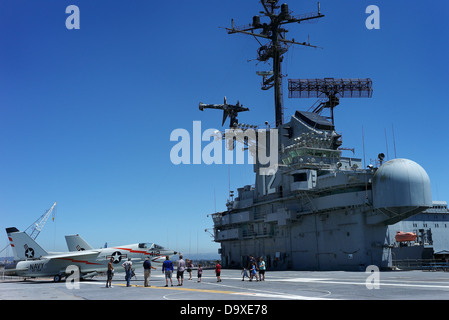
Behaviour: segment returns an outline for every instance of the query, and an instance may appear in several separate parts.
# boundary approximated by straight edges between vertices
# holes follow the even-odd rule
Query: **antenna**
[[[394,132],[394,126],[392,123],[393,142],[394,146],[394,154],[395,158],[397,158],[396,151],[395,137]]]
[[[365,149],[364,133],[364,129],[362,124],[362,135],[363,153],[363,167],[365,171],[367,167],[366,166]],[[365,173],[365,199],[368,199],[368,187],[367,176]]]
[[[214,189],[214,212],[218,212],[216,210],[216,196],[215,187]]]
[[[385,140],[386,145],[387,159],[390,160],[389,155],[388,145],[387,138],[386,128],[384,128]]]
[[[260,0],[265,11],[261,11],[262,16],[269,19],[268,23],[261,23],[261,17],[257,15],[253,17],[252,24],[239,27],[234,27],[234,21],[231,19],[231,28],[225,28],[229,34],[239,33],[253,36],[258,41],[258,38],[269,40],[267,44],[261,44],[258,50],[258,61],[265,62],[272,58],[273,62],[273,75],[269,78],[265,74],[262,85],[262,89],[267,90],[274,87],[275,101],[275,113],[276,127],[283,124],[282,80],[281,68],[282,56],[288,51],[288,47],[293,44],[316,48],[318,47],[310,44],[309,42],[296,42],[294,39],[290,40],[286,39],[285,35],[288,30],[284,29],[283,25],[310,21],[325,16],[320,13],[320,6],[318,2],[318,12],[293,16],[291,14],[286,3],[278,6],[278,0]]]
[[[322,79],[288,79],[289,98],[316,98],[327,97],[328,101],[320,103],[312,112],[320,114],[325,107],[330,109],[332,125],[334,123],[333,109],[339,104],[339,98],[355,98],[372,97],[372,92],[373,92],[371,79],[343,79],[326,78]]]
[[[364,132],[364,129],[362,124],[362,139],[363,149],[364,169],[366,169],[366,165],[365,150]]]

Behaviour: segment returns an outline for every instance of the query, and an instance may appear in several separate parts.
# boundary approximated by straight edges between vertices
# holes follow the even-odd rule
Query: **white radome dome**
[[[376,208],[414,207],[432,207],[432,199],[430,181],[429,177],[424,169],[420,165],[413,161],[406,159],[394,159],[384,163],[375,173],[373,179],[373,206]]]

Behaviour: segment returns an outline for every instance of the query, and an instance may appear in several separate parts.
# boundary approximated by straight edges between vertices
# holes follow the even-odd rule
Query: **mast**
[[[281,71],[281,65],[283,58],[283,54],[288,51],[288,47],[293,44],[317,48],[318,47],[305,42],[301,43],[286,39],[285,33],[289,31],[285,29],[281,26],[291,23],[298,23],[324,17],[320,12],[320,5],[318,1],[318,12],[314,13],[292,16],[287,4],[278,5],[278,0],[260,0],[264,10],[260,12],[263,16],[269,18],[270,23],[261,23],[260,16],[254,16],[252,24],[248,26],[235,27],[232,19],[232,28],[226,28],[229,34],[239,33],[254,36],[261,46],[258,50],[258,61],[265,62],[272,58],[273,71],[271,77],[267,78],[268,73],[263,74],[262,90],[267,90],[274,87],[275,104],[275,122],[277,127],[283,124],[282,74]],[[264,45],[259,42],[258,38],[266,39],[270,41]]]

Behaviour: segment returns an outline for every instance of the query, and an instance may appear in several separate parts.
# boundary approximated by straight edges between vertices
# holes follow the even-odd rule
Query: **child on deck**
[[[251,278],[248,276],[248,275],[247,271],[245,267],[243,267],[243,269],[241,273],[243,275],[242,280],[243,282],[245,277]]]
[[[200,263],[198,266],[198,282],[201,282],[202,272],[202,266]]]
[[[252,281],[252,278],[255,277],[257,282],[258,280],[259,282],[257,275],[257,271],[255,262],[253,262],[251,268],[251,272],[250,270],[251,274],[249,282],[250,281]]]

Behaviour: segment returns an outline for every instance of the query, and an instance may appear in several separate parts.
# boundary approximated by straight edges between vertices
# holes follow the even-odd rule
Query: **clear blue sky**
[[[207,214],[224,209],[230,181],[231,189],[254,183],[251,165],[172,165],[169,152],[176,143],[169,140],[173,129],[184,128],[191,132],[193,120],[202,121],[202,129],[221,128],[221,113],[213,110],[198,111],[198,102],[220,103],[225,95],[233,104],[238,100],[252,110],[239,116],[240,122],[258,124],[274,122],[273,91],[260,91],[260,79],[254,72],[271,66],[246,61],[256,58],[258,45],[253,38],[242,35],[228,35],[221,27],[229,26],[232,17],[237,25],[247,25],[262,7],[257,0],[150,1],[0,0],[0,230],[13,226],[23,230],[57,200],[56,222],[49,222],[37,240],[48,250],[66,250],[64,235],[78,233],[95,247],[140,242],[154,242],[188,253],[217,252],[218,246],[204,230],[214,225]],[[315,99],[287,99],[287,78],[372,78],[375,91],[371,99],[343,99],[335,111],[336,128],[343,134],[343,147],[355,148],[357,157],[363,157],[362,126],[365,134],[365,154],[367,163],[381,151],[394,158],[392,126],[394,130],[397,157],[408,158],[420,164],[430,175],[434,200],[449,200],[449,144],[448,119],[449,29],[445,15],[449,9],[448,1],[321,0],[321,11],[327,16],[314,24],[290,25],[289,37],[301,41],[308,40],[324,49],[293,47],[285,57],[282,71],[287,74],[284,87],[285,119],[298,110],[307,110]],[[367,30],[365,9],[370,3],[380,7],[380,30]],[[67,30],[65,8],[73,4],[80,8],[80,30]],[[289,1],[289,8],[296,14],[316,11],[316,0]],[[6,233],[0,242],[3,248],[7,243]],[[387,133],[388,151],[385,142],[385,129]]]

